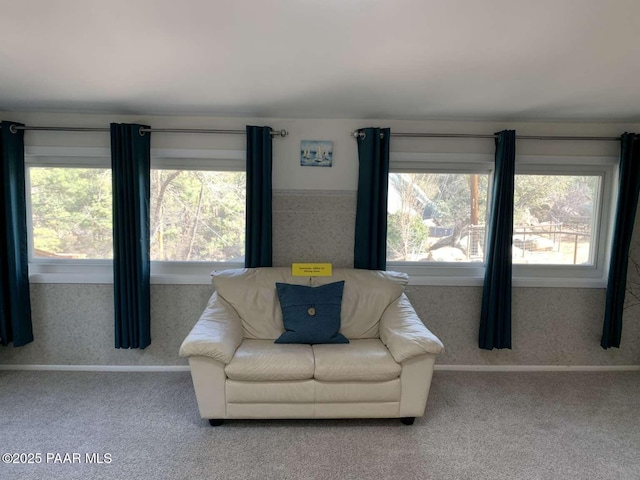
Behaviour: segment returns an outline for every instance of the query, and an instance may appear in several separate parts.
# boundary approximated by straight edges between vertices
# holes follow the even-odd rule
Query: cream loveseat
[[[200,318],[181,346],[179,355],[188,357],[200,415],[213,426],[220,425],[224,419],[291,418],[401,418],[404,424],[412,424],[415,417],[424,415],[436,355],[443,351],[443,344],[422,323],[403,291],[408,279],[405,273],[335,268],[331,277],[293,277],[288,267],[220,270],[211,274],[215,290]],[[344,280],[340,317],[340,332],[349,340],[349,344],[278,344],[274,342],[285,330],[275,282],[316,287]],[[309,315],[316,314],[310,305]]]

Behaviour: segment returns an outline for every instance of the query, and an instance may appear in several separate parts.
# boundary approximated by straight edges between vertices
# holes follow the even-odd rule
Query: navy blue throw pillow
[[[341,322],[340,318],[344,281],[341,281],[317,287],[279,283],[275,283],[282,311],[285,331],[275,342],[282,344],[294,343],[298,344],[349,343],[348,339],[339,333]]]

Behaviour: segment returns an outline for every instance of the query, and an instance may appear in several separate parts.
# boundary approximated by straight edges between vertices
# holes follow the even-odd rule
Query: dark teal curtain
[[[149,128],[144,125],[111,123],[111,142],[113,198],[114,296],[115,322],[115,348],[145,348],[151,343],[150,332],[150,228],[149,208],[150,198],[150,133],[140,134],[140,128]]]
[[[246,198],[246,228],[245,251],[245,267],[251,268],[272,266],[272,140],[270,127],[246,126],[246,183],[247,187]]]
[[[619,186],[614,230],[613,234],[605,310],[602,339],[601,346],[605,349],[620,346],[629,254],[640,189],[640,136],[633,133],[624,133],[621,139],[621,154],[619,170]]]
[[[486,255],[486,263],[479,334],[479,345],[480,349],[511,348],[512,245],[515,161],[515,150],[516,132],[511,129],[497,133],[491,209],[488,224]]]
[[[357,137],[359,168],[355,233],[354,262],[354,267],[359,269],[380,270],[386,270],[387,203],[389,162],[390,128],[366,128],[361,130],[365,135]]]
[[[33,341],[28,270],[27,235],[25,197],[24,131],[19,129],[15,134],[10,131],[11,125],[23,126],[22,124],[2,121],[1,125],[0,144],[0,311],[0,344],[5,346],[12,342],[14,346],[22,346]]]

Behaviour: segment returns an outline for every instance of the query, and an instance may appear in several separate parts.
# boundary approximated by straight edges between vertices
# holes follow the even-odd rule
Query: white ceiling
[[[0,110],[57,111],[132,114],[185,114],[231,116],[342,118],[640,121],[640,0],[235,0],[0,0]]]

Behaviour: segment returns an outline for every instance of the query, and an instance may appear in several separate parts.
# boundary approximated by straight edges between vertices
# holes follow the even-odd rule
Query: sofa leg
[[[210,426],[215,427],[222,425],[223,421],[222,419],[209,419],[209,422]]]
[[[411,425],[414,423],[415,417],[403,417],[399,420],[405,425]]]

